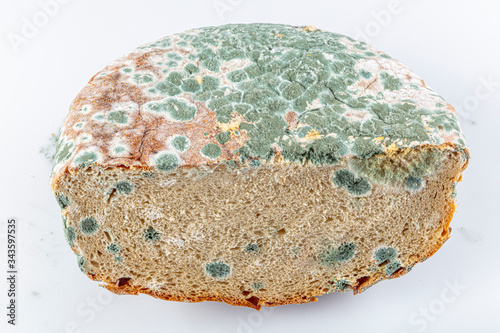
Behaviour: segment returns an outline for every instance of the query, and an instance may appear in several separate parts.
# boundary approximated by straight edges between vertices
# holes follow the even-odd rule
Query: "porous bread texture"
[[[347,159],[334,166],[316,166],[311,164],[283,163],[272,166],[239,168],[221,165],[201,170],[185,168],[169,172],[93,167],[65,176],[62,197],[71,198],[64,212],[66,231],[71,230],[68,240],[79,257],[80,267],[90,278],[104,282],[105,287],[116,293],[146,293],[162,299],[195,302],[210,300],[259,309],[263,306],[312,302],[320,295],[334,291],[363,291],[376,282],[405,274],[417,263],[430,257],[449,237],[449,225],[454,209],[453,190],[464,165],[457,153],[445,152],[435,172],[429,176],[410,183],[403,181],[391,186],[369,182],[368,192],[354,195],[356,187],[341,174],[354,175]],[[88,227],[89,217],[96,222]]]
[[[59,138],[51,183],[62,211],[65,234],[83,272],[115,293],[146,293],[162,299],[197,302],[207,300],[252,307],[311,302],[326,292],[351,290],[359,293],[380,280],[400,276],[434,253],[449,236],[449,226],[454,210],[455,187],[470,157],[454,109],[405,66],[381,52],[348,37],[308,27],[262,24],[202,28],[177,34],[143,46],[113,62],[95,76],[73,102]]]

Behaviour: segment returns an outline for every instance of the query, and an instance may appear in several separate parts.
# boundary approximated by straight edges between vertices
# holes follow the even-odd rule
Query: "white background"
[[[51,10],[51,18],[44,14],[43,6],[36,0],[0,0],[0,67],[0,230],[1,238],[0,263],[1,289],[0,332],[297,332],[500,332],[500,223],[499,219],[500,195],[499,154],[500,108],[500,6],[497,0],[344,1],[198,0],[184,1],[68,0]],[[405,63],[457,109],[472,155],[471,163],[458,188],[458,209],[452,224],[452,237],[436,255],[415,267],[411,273],[401,278],[383,282],[359,295],[334,293],[320,297],[317,303],[266,308],[260,311],[210,302],[191,304],[163,301],[147,296],[119,296],[109,293],[83,275],[77,267],[75,256],[65,243],[59,209],[49,188],[50,164],[41,151],[50,151],[50,134],[56,133],[66,114],[71,101],[91,77],[109,62],[139,45],[190,28],[240,22],[262,22],[309,25],[362,39]],[[18,252],[19,270],[18,293],[18,325],[13,328],[6,325],[6,224],[8,216],[18,218]],[[26,29],[29,22],[39,24],[36,31]]]

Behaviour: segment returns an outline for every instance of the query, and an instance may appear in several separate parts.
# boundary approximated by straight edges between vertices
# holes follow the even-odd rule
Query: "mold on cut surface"
[[[230,266],[223,262],[219,261],[215,261],[215,262],[208,263],[205,267],[205,269],[208,275],[215,278],[220,279],[224,278],[230,275],[231,271]]]
[[[150,227],[146,229],[145,228],[143,235],[144,235],[144,239],[151,242],[155,242],[159,241],[161,237],[160,233],[153,228],[154,227]]]
[[[345,187],[348,191],[354,195],[358,196],[367,193],[371,189],[371,185],[366,179],[362,178],[358,178],[348,170],[340,170],[335,173],[334,181],[337,185],[341,187]]]
[[[397,253],[395,249],[391,247],[381,247],[376,250],[374,256],[375,259],[378,264],[381,264],[387,261],[391,261],[395,259],[397,255]]]
[[[115,186],[116,190],[121,194],[129,194],[133,189],[133,185],[130,183],[126,181],[121,181],[115,184]]]
[[[108,251],[114,254],[118,254],[120,251],[120,249],[118,245],[113,243],[112,243],[108,245],[107,248]]]
[[[338,264],[349,260],[353,257],[355,253],[356,245],[352,243],[343,243],[340,247],[336,248],[329,248],[324,250],[319,256],[320,264],[324,266],[330,267],[334,267]]]
[[[84,218],[80,223],[80,231],[84,234],[92,234],[96,232],[98,230],[99,226],[96,220],[92,217],[86,217],[88,218]]]
[[[61,209],[65,209],[68,205],[69,207],[69,200],[65,195],[61,194],[56,194],[56,198],[59,205]]]
[[[422,179],[417,177],[409,177],[406,181],[406,186],[411,190],[418,190],[422,185]]]
[[[268,24],[234,24],[186,31],[143,45],[114,61],[94,76],[73,101],[57,142],[51,185],[63,214],[65,239],[77,255],[78,266],[88,276],[118,294],[145,293],[162,299],[180,301],[219,301],[251,308],[312,302],[320,295],[333,291],[360,293],[381,280],[399,277],[437,251],[449,237],[449,226],[455,207],[453,191],[469,161],[469,152],[454,109],[402,63],[360,41],[312,27]]]
[[[69,247],[73,247],[73,243],[76,237],[75,230],[72,226],[68,227],[64,230],[65,236],[67,243],[71,246]]]

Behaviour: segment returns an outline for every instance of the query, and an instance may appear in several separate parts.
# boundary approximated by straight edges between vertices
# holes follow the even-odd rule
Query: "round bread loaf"
[[[454,109],[402,63],[360,41],[314,28],[267,24],[238,24],[194,29],[141,46],[113,62],[96,74],[74,100],[60,133],[51,184],[62,211],[65,234],[83,272],[115,293],[132,294],[143,293],[167,300],[196,302],[210,300],[254,308],[315,301],[317,296],[330,292],[352,290],[357,293],[382,280],[401,276],[437,251],[449,236],[449,226],[455,207],[455,187],[470,158]]]

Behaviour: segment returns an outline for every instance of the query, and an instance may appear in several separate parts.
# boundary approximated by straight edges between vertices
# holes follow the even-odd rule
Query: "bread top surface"
[[[191,30],[170,36],[142,46],[115,60],[94,76],[73,101],[59,137],[52,177],[53,185],[63,173],[96,163],[103,167],[152,168],[169,172],[181,167],[203,167],[221,163],[254,166],[264,163],[304,162],[333,164],[345,157],[363,160],[408,148],[438,146],[462,152],[468,150],[454,109],[404,65],[363,42],[312,27],[268,24],[233,24]]]

